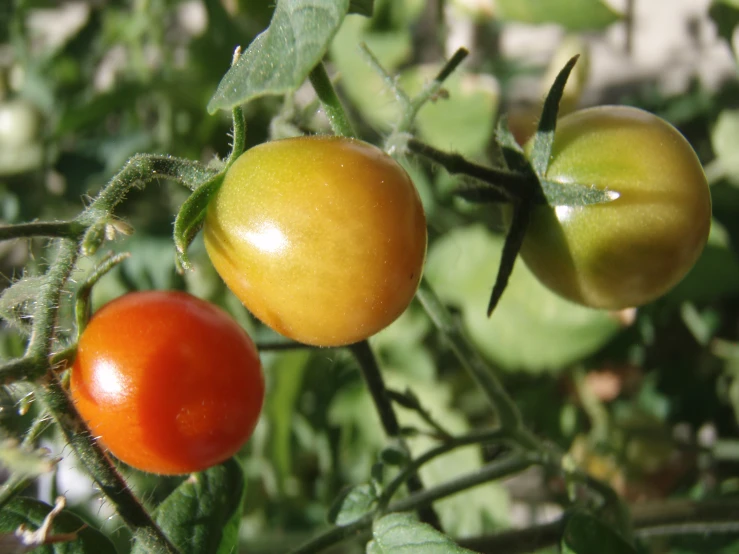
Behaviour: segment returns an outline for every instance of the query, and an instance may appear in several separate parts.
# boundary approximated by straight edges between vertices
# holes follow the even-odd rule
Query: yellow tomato
[[[421,277],[427,242],[425,217],[418,193],[406,172],[394,160],[374,146],[357,140],[337,137],[301,137],[264,143],[245,152],[228,170],[222,185],[209,206],[204,226],[205,245],[213,264],[230,289],[255,316],[276,331],[299,342],[322,346],[339,346],[363,340],[387,326],[404,311],[412,299]]]

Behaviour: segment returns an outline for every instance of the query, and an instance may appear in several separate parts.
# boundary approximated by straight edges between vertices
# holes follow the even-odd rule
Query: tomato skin
[[[387,326],[407,308],[419,284],[425,257],[427,235],[425,217],[418,193],[406,172],[394,160],[372,145],[353,139],[323,136],[286,139],[262,144],[243,153],[228,171],[222,186],[209,205],[204,227],[205,246],[212,262],[230,289],[255,316],[279,333],[303,343],[320,346],[339,346],[361,341]]]
[[[146,291],[127,294],[112,301],[96,312],[80,337],[77,356],[72,369],[70,391],[74,403],[93,434],[118,459],[140,470],[161,474],[179,474],[200,471],[219,463],[235,454],[251,435],[258,420],[264,397],[264,383],[256,347],[244,330],[222,310],[202,300],[182,292]]]
[[[558,121],[547,178],[564,183],[579,183],[618,192],[620,197],[610,203],[580,207],[561,207],[539,206],[534,210],[521,251],[522,258],[537,277],[550,289],[571,300],[595,308],[618,309],[642,305],[659,297],[680,281],[698,259],[707,240],[711,218],[711,199],[706,177],[695,153],[685,138],[671,125],[657,116],[636,108],[621,106],[603,106],[574,112]]]

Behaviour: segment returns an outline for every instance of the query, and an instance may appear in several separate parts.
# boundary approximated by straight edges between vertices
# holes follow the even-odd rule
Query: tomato
[[[609,203],[580,207],[540,206],[534,210],[521,251],[522,258],[539,280],[552,290],[573,301],[596,308],[618,309],[642,305],[660,296],[680,281],[697,260],[707,240],[711,218],[711,201],[707,181],[697,156],[685,138],[671,125],[657,116],[636,108],[620,106],[604,106],[578,111],[564,117],[557,124],[547,179],[564,183],[579,183],[617,192],[620,197]]]
[[[363,340],[387,326],[405,310],[417,289],[425,257],[427,236],[424,212],[417,192],[409,176],[394,160],[374,146],[352,139],[322,136],[292,138],[265,143],[243,153],[227,172],[223,184],[210,203],[204,225],[205,246],[213,264],[230,289],[255,316],[276,331],[299,342],[321,346],[339,346]]]
[[[202,300],[182,292],[148,291],[127,294],[108,303],[95,313],[81,336],[71,376],[71,396],[78,410],[100,442],[120,460],[140,470],[161,474],[178,474],[200,471],[223,461],[237,452],[253,432],[263,403],[264,385],[259,358],[254,344],[244,330],[224,312]]]

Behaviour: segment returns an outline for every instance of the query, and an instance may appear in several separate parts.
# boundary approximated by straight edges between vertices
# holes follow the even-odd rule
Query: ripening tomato
[[[255,316],[279,333],[303,343],[321,346],[345,345],[365,339],[392,323],[408,306],[418,286],[425,257],[427,235],[424,212],[417,192],[407,173],[393,159],[374,146],[354,139],[322,136],[285,139],[262,144],[243,153],[229,169],[223,183],[209,206],[204,226],[205,246],[212,262],[227,285]]]
[[[120,460],[140,470],[161,474],[178,474],[204,470],[234,455],[251,435],[258,420],[264,397],[264,385],[259,358],[254,343],[242,328],[222,310],[202,300],[182,292],[148,291],[127,294],[107,304],[97,311],[80,337],[77,356],[71,373],[71,396],[78,410],[100,442]]]
[[[689,143],[674,127],[657,116],[636,108],[621,106],[604,106],[575,112],[558,120],[547,178],[562,183],[577,183],[618,192],[618,198],[608,203],[581,207],[539,206],[534,210],[521,251],[522,258],[540,281],[552,290],[573,301],[596,308],[619,309],[642,305],[662,295],[681,280],[697,260],[707,240],[711,218],[711,202],[709,189],[701,164]]]

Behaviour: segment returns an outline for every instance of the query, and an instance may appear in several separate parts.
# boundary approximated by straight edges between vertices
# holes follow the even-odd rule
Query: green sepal
[[[515,264],[516,259],[520,250],[525,237],[532,209],[532,204],[524,200],[518,204],[514,205],[512,222],[503,247],[501,255],[501,260],[495,283],[492,290],[487,310],[489,318],[497,305],[507,285]]]
[[[546,97],[538,127],[533,139],[532,150],[530,154],[531,164],[537,175],[545,177],[552,151],[560,101],[568,78],[580,55],[571,58],[557,76]]]
[[[190,264],[187,255],[187,249],[203,225],[209,203],[222,184],[225,173],[219,173],[196,189],[182,205],[175,220],[174,229],[174,241],[177,252],[177,262],[179,267],[183,269],[190,269]]]
[[[569,183],[561,183],[544,179],[538,179],[547,203],[552,206],[565,206],[574,207],[608,203],[620,197],[619,193],[615,191],[601,189],[583,184]]]

